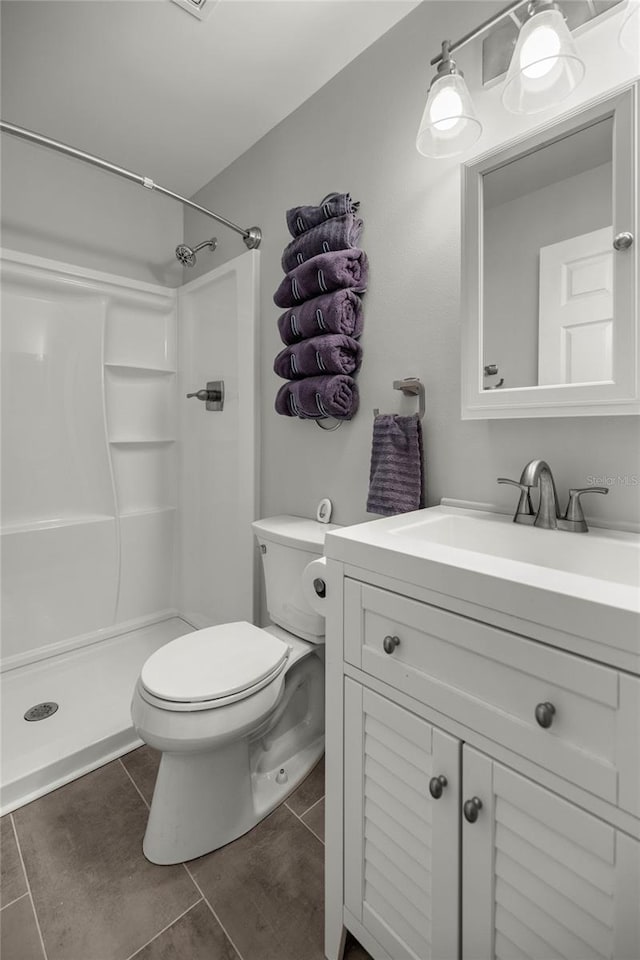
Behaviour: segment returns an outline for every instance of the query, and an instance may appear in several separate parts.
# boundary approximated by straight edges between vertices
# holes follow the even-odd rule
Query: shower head
[[[208,246],[213,253],[217,246],[217,238],[214,237],[197,245],[192,248],[185,244],[180,244],[176,247],[175,252],[176,257],[182,265],[189,267],[193,267],[197,261],[196,252],[202,248]]]

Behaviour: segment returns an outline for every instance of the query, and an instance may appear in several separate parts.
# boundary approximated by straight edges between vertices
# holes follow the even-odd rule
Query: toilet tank
[[[302,582],[302,573],[308,563],[323,555],[325,534],[340,527],[335,524],[322,524],[315,520],[289,516],[277,516],[252,522],[252,526],[260,548],[265,578],[267,607],[271,621],[303,639],[316,643],[324,642],[325,622],[323,617],[311,609],[303,593]]]

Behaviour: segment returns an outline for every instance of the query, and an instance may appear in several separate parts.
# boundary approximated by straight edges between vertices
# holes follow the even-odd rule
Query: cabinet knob
[[[544,729],[551,727],[555,713],[555,707],[551,702],[538,703],[535,709],[535,717],[538,724]]]
[[[463,808],[464,816],[469,823],[474,823],[477,821],[479,812],[482,808],[483,804],[479,797],[473,797],[465,802]]]
[[[388,635],[384,637],[383,646],[385,653],[389,654],[393,654],[394,650],[400,643],[399,637],[395,636]]]
[[[439,799],[442,795],[444,789],[448,783],[447,776],[441,775],[439,776],[434,776],[429,783],[429,789],[431,796],[435,799]]]

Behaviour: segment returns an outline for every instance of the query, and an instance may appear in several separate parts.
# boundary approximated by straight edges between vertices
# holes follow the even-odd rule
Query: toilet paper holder
[[[325,618],[329,601],[327,587],[328,581],[326,557],[322,556],[307,564],[302,574],[302,592],[307,605],[318,615]]]

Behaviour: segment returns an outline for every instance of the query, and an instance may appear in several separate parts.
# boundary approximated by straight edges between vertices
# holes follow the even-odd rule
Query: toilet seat
[[[242,621],[210,627],[187,634],[168,643],[155,652],[144,664],[140,677],[140,692],[145,700],[171,710],[193,710],[210,709],[247,698],[271,683],[283,672],[290,654],[290,647],[277,637],[247,622]]]

